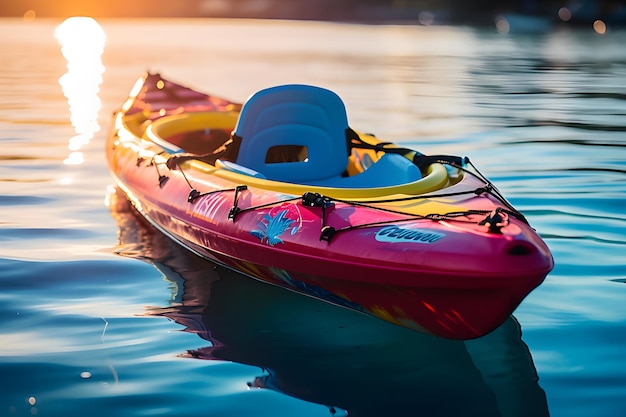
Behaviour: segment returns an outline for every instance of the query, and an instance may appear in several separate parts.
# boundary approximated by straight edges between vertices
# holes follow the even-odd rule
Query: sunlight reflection
[[[98,113],[101,107],[101,102],[98,95],[104,69],[101,59],[105,44],[105,34],[101,27],[94,19],[87,17],[70,17],[57,27],[55,31],[55,36],[62,48],[62,53],[67,61],[67,72],[59,78],[59,82],[68,101],[70,112],[70,121],[77,134],[69,140],[68,148],[71,152],[63,163],[67,165],[79,165],[85,161],[81,150],[93,137],[96,132],[100,130],[98,122]]]

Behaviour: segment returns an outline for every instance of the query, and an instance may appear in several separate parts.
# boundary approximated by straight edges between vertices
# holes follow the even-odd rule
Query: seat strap
[[[392,153],[399,154],[410,160],[424,173],[430,164],[437,163],[445,163],[453,165],[462,166],[466,158],[450,155],[425,155],[412,149],[400,147],[390,147],[391,142],[381,142],[375,145],[370,144],[362,140],[357,132],[350,128],[346,128],[346,136],[348,151],[350,155],[353,148],[373,150],[377,152]]]

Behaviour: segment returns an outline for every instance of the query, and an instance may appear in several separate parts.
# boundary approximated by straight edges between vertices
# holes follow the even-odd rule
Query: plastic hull
[[[472,193],[486,185],[473,175],[464,175],[458,181],[432,179],[441,175],[441,166],[434,164],[420,185],[413,185],[411,194],[398,193],[395,188],[386,203],[369,203],[373,191],[379,201],[382,190],[356,190],[345,190],[275,183],[228,172],[214,166],[198,162],[187,163],[176,169],[168,169],[165,164],[170,156],[156,143],[142,138],[135,126],[145,126],[176,109],[182,113],[195,111],[236,112],[237,104],[211,98],[201,105],[202,95],[192,97],[193,108],[184,108],[185,103],[162,103],[138,112],[137,103],[147,98],[154,75],[142,80],[144,94],[131,97],[123,110],[116,115],[106,147],[109,166],[117,182],[141,214],[166,234],[190,250],[257,279],[369,314],[399,325],[450,339],[471,339],[489,333],[504,321],[530,292],[543,281],[554,265],[548,248],[524,219],[511,216],[495,231],[481,224],[487,213],[503,207],[502,202],[489,193]],[[303,205],[301,189],[327,196],[327,205],[323,207]],[[330,238],[322,233],[324,227],[336,230]]]

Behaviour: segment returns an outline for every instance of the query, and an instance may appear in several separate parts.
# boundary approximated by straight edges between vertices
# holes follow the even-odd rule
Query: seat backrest
[[[262,173],[267,179],[292,182],[308,182],[340,175],[345,171],[348,161],[346,134],[348,124],[345,107],[341,99],[334,92],[318,87],[294,84],[273,87],[259,91],[250,97],[243,106],[234,133],[242,139],[236,163]],[[301,149],[300,157],[287,162],[279,162],[271,157],[272,152],[279,151],[285,149]]]

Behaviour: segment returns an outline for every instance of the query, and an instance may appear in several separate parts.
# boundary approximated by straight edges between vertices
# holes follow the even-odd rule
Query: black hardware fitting
[[[330,243],[330,241],[334,235],[336,231],[335,227],[330,226],[326,226],[321,229],[321,232],[319,240],[322,241],[326,241]]]
[[[501,230],[504,226],[508,225],[508,215],[497,209],[485,217],[478,225],[487,226],[489,233],[497,233],[501,234]]]
[[[326,241],[329,243],[336,231],[334,227],[326,225],[327,209],[330,210],[334,207],[334,202],[329,198],[318,193],[310,192],[305,192],[302,197],[302,205],[309,207],[321,207],[321,220],[322,222],[319,241]]]
[[[305,192],[302,197],[302,205],[310,207],[320,207],[325,208],[333,205],[332,201],[328,198],[318,193],[309,192]]]
[[[234,205],[229,211],[228,215],[228,219],[232,220],[234,222],[236,218],[236,215],[242,210]]]
[[[235,220],[237,215],[241,210],[238,206],[238,196],[241,191],[247,190],[247,185],[238,185],[235,189],[235,193],[233,201],[233,206],[229,211],[228,215],[228,219],[232,220],[234,222]]]
[[[190,203],[192,203],[194,202],[196,198],[198,198],[201,194],[198,190],[194,189],[192,189],[189,194],[188,197],[187,201]]]

